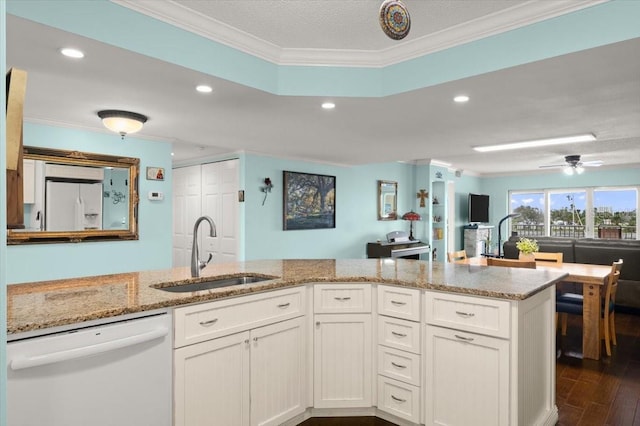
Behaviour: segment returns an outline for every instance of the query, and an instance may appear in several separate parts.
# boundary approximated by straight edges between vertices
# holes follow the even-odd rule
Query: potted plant
[[[538,244],[536,240],[523,237],[516,243],[516,246],[520,252],[519,259],[524,260],[534,260],[534,256],[533,253],[538,252],[539,248]]]

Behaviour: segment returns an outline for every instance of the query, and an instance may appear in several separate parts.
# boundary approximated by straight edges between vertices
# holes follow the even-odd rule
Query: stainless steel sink
[[[164,291],[181,293],[186,292],[193,292],[231,286],[261,282],[262,281],[275,279],[278,277],[263,277],[250,275],[235,277],[225,278],[186,284],[178,284],[170,286],[153,286],[156,288]]]

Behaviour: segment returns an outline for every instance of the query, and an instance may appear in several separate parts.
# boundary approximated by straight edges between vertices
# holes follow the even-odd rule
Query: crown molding
[[[305,66],[328,66],[378,68],[385,67],[508,31],[606,2],[611,0],[561,0],[549,1],[529,0],[498,12],[475,19],[456,26],[381,50],[291,49],[275,45],[215,19],[189,9],[174,0],[110,0],[114,3],[240,51],[278,65]]]

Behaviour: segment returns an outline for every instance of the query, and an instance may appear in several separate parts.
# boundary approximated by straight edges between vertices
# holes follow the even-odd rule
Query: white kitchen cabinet
[[[257,329],[251,331],[251,426],[277,426],[305,411],[306,407],[305,400],[306,373],[305,362],[305,341],[304,318],[297,318]]]
[[[177,349],[174,354],[175,372],[175,426],[217,425],[234,426],[276,426],[303,412],[305,408],[305,359],[304,318],[298,318]]]
[[[199,426],[218,424],[232,426],[250,426],[250,332],[244,332],[177,349],[174,353],[174,406],[175,426]]]
[[[314,368],[314,408],[370,407],[372,405],[373,367],[372,316],[371,283],[336,283],[334,284],[314,284]]]
[[[378,409],[414,423],[420,423],[421,415],[421,374],[422,370],[421,341],[421,293],[418,289],[381,285],[377,287],[378,313],[378,357],[377,380],[378,386],[377,405]]]
[[[35,160],[29,159],[23,159],[23,204],[35,204]]]
[[[424,350],[425,364],[425,425],[467,426],[471,424],[479,426],[504,426],[552,425],[557,421],[558,415],[555,403],[555,374],[554,287],[546,289],[527,299],[510,301],[430,291],[425,292],[425,317],[426,325]]]
[[[314,408],[368,407],[372,406],[372,323],[371,314],[321,314],[315,316],[314,339]]]
[[[174,400],[175,426],[225,425],[236,426],[270,426],[279,425],[304,412],[306,408],[306,375],[305,288],[297,287],[177,308],[174,312],[175,341],[174,362]]]
[[[509,341],[435,326],[427,326],[426,337],[426,410],[428,414],[427,425],[479,425],[496,426],[509,424]]]

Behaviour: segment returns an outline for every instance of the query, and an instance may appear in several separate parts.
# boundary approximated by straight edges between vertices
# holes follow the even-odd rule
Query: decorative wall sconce
[[[265,203],[268,195],[271,191],[273,187],[273,185],[270,178],[267,176],[264,180],[264,186],[260,188],[261,192],[264,192],[265,194],[262,204],[263,206]]]
[[[143,125],[148,119],[146,116],[133,112],[117,110],[103,110],[96,113],[102,120],[104,126],[108,129],[120,134],[122,139],[128,134],[134,133],[139,131],[142,129]]]

